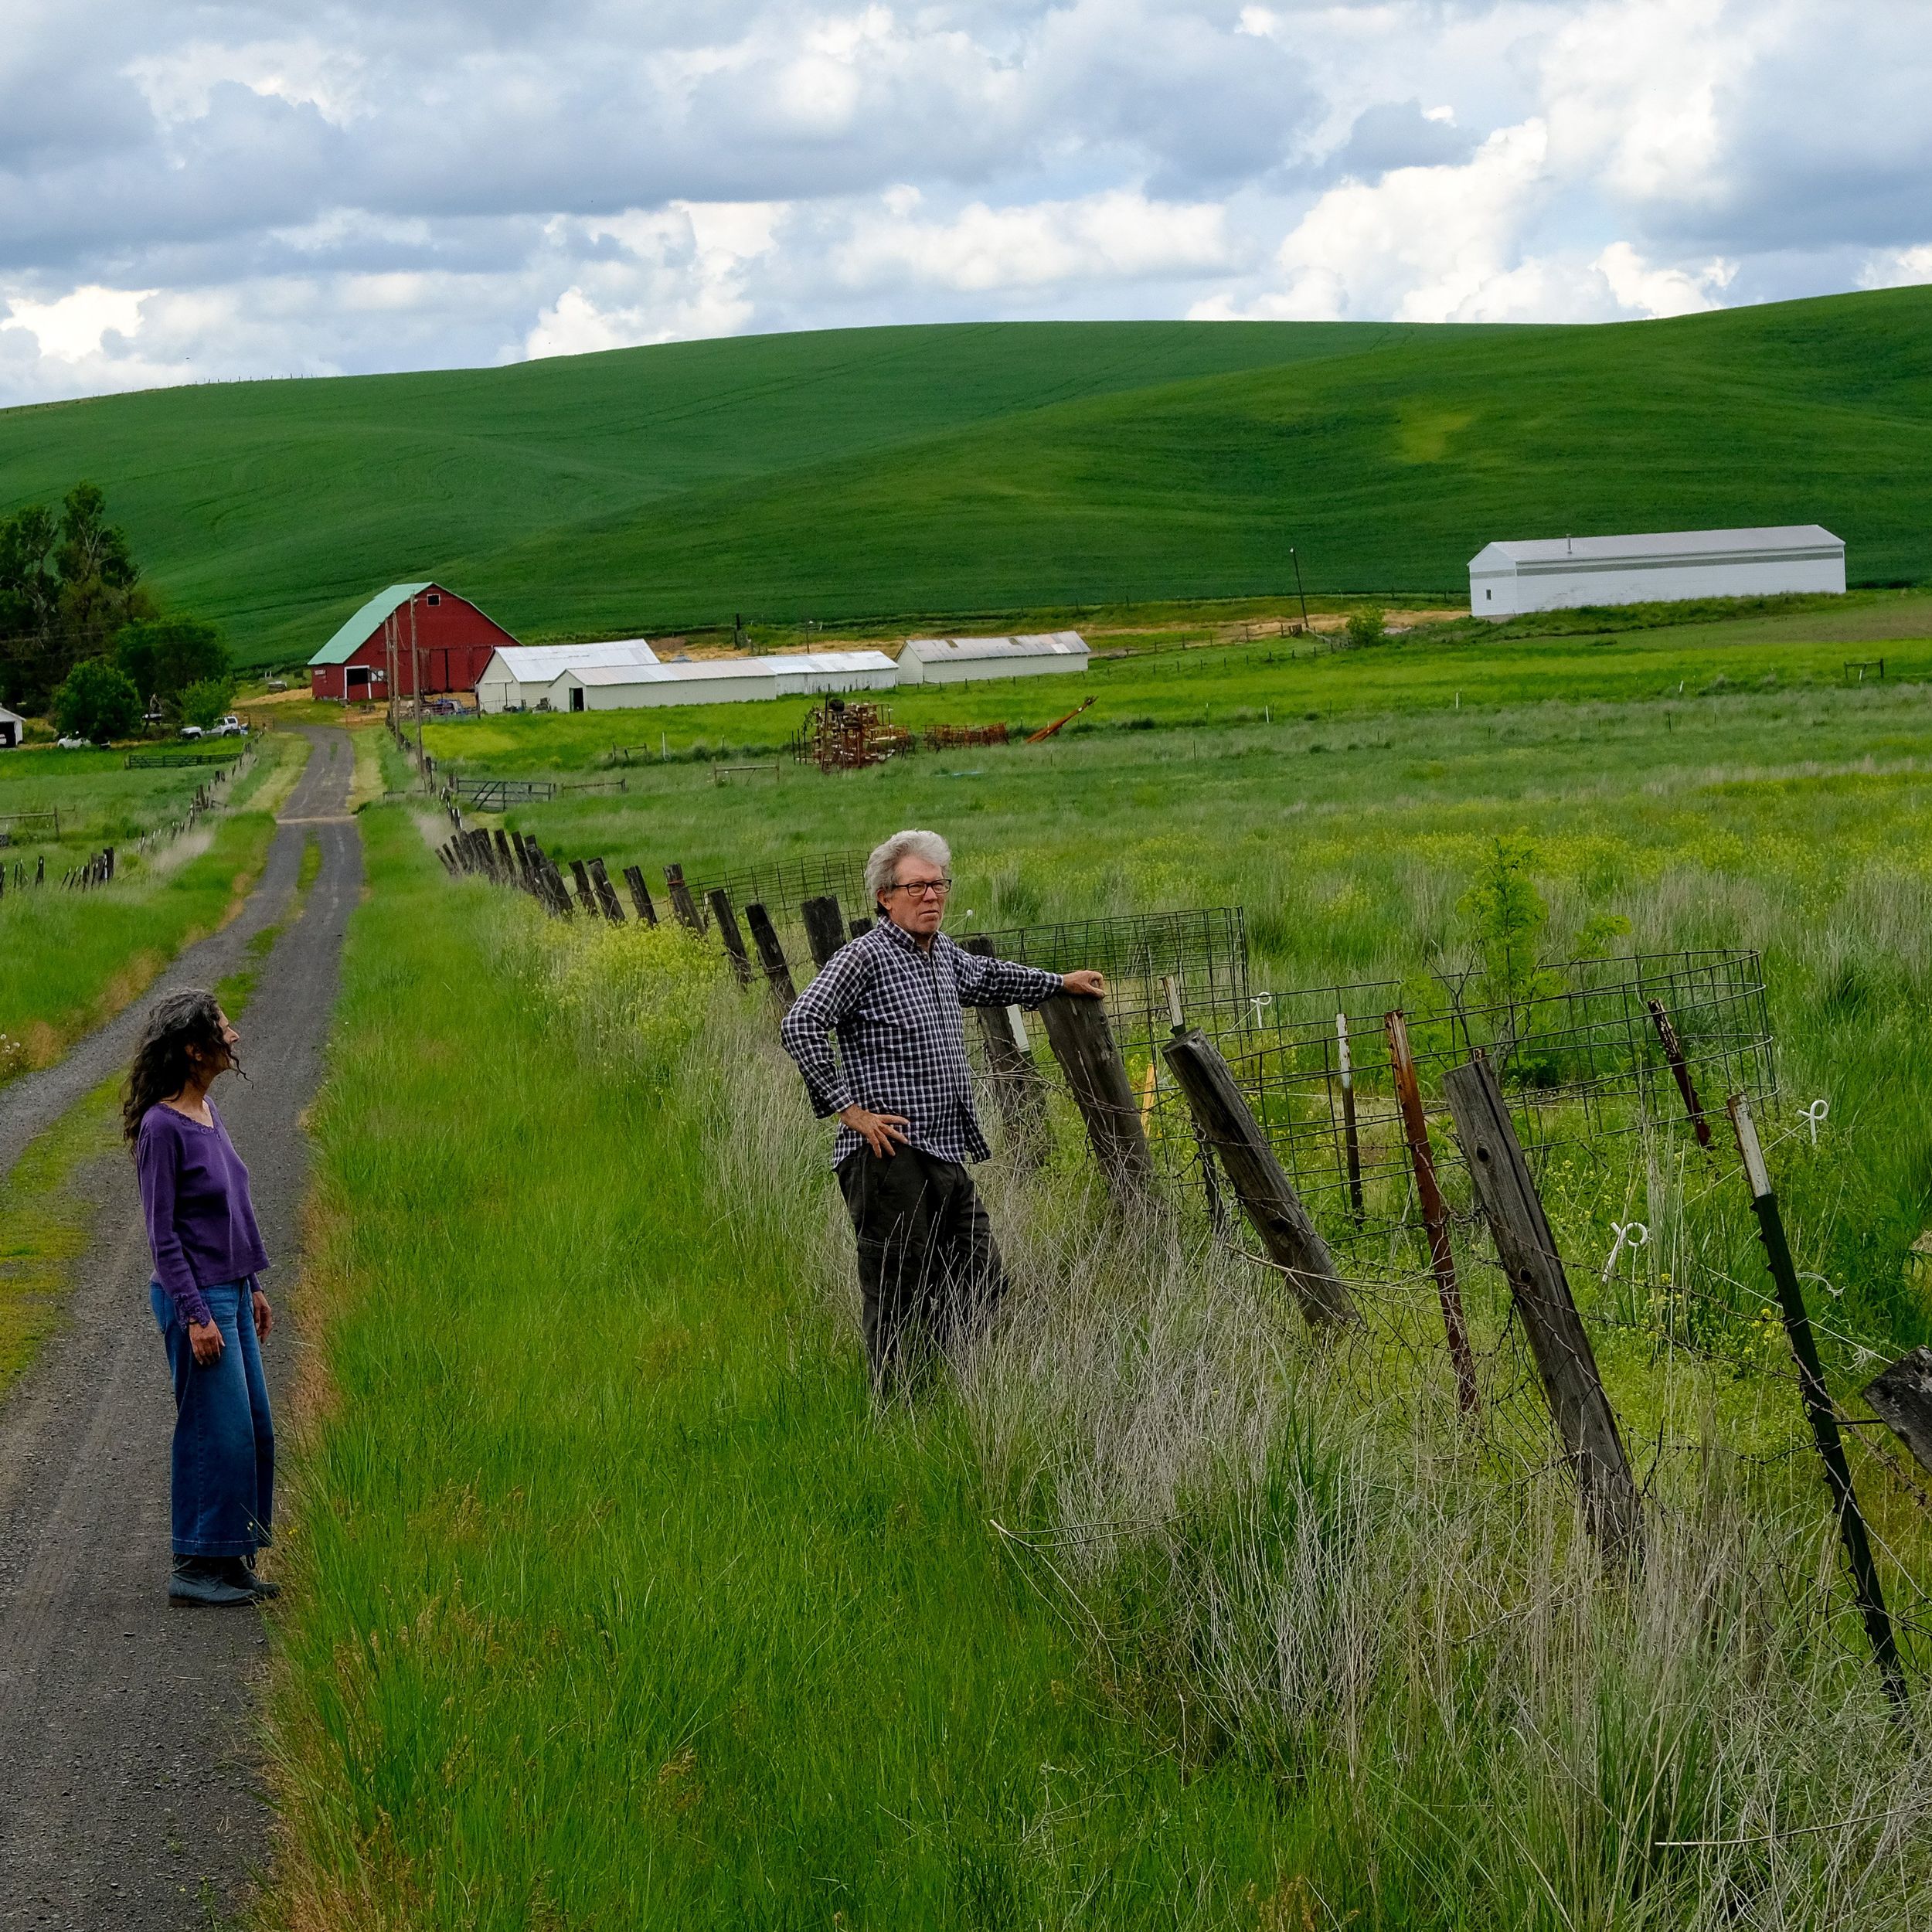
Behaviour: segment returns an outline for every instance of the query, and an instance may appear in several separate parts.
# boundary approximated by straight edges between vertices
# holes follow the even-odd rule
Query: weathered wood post
[[[1197,1028],[1175,1036],[1162,1051],[1181,1087],[1202,1134],[1216,1155],[1272,1260],[1281,1270],[1304,1315],[1311,1322],[1359,1320],[1354,1300],[1336,1269],[1333,1258],[1251,1111],[1223,1056]]]
[[[668,864],[663,868],[667,891],[679,920],[693,932],[702,936],[705,930],[703,920],[692,898],[681,865]]]
[[[1027,1158],[1036,1158],[1043,1150],[1048,1088],[1030,1050],[1023,1020],[1016,1006],[975,1006],[995,1103],[1019,1151]],[[989,937],[977,934],[964,942],[964,949],[982,957],[993,957],[995,949]]]
[[[1777,1288],[1787,1338],[1798,1366],[1801,1400],[1825,1471],[1860,1613],[1885,1690],[1900,1719],[1909,1715],[1909,1697],[1901,1662],[1828,1389],[1778,1204],[1745,1095],[1731,1095],[1726,1104],[1735,1130],[1770,1273]]]
[[[1709,1151],[1713,1144],[1712,1131],[1701,1104],[1675,1026],[1661,1000],[1650,998],[1646,1003],[1659,1041],[1672,1070],[1700,1147]]]
[[[505,831],[498,827],[492,835],[496,872],[499,882],[506,885],[513,883],[515,876],[513,859],[508,837]]]
[[[798,908],[815,967],[822,968],[847,941],[845,923],[836,896],[829,894],[804,899]]]
[[[555,862],[546,855],[543,863],[552,910],[557,915],[566,917],[573,916],[574,911],[569,890]]]
[[[1932,1471],[1932,1348],[1915,1348],[1873,1379],[1862,1392],[1866,1401],[1920,1464]]]
[[[747,906],[744,914],[767,978],[783,1009],[788,1010],[798,997],[784,950],[764,906],[754,902]]]
[[[654,926],[658,923],[656,911],[641,869],[636,863],[624,866],[623,875],[631,893],[638,920],[647,925]]]
[[[1338,1066],[1343,1117],[1345,1151],[1352,1217],[1359,1230],[1365,1223],[1365,1206],[1361,1177],[1359,1142],[1349,1024],[1346,1012],[1338,1012],[1336,1017]]]
[[[754,975],[728,893],[722,888],[713,889],[707,896],[712,914],[736,977],[741,985],[750,984]]]
[[[1631,1551],[1641,1526],[1640,1502],[1624,1445],[1549,1225],[1495,1077],[1487,1061],[1479,1057],[1444,1076],[1444,1092],[1486,1220],[1523,1324],[1553,1417],[1574,1469],[1591,1529],[1605,1553],[1621,1557]]]
[[[1091,1148],[1117,1199],[1136,1202],[1147,1195],[1153,1180],[1153,1165],[1139,1111],[1101,1000],[1062,994],[1049,998],[1039,1009],[1052,1049],[1083,1116]]]
[[[587,868],[600,908],[608,922],[619,926],[625,923],[624,913],[601,857],[597,855],[587,862]]]
[[[569,863],[578,902],[583,911],[597,917],[600,912],[583,861],[573,859]]]
[[[1426,1117],[1403,1014],[1397,1009],[1384,1015],[1392,1071],[1438,1294],[1447,1345],[1456,1377],[1459,1407],[1464,1416],[1472,1417],[1478,1412],[1478,1395],[1475,1362],[1469,1340],[1451,1241],[1449,1213],[1437,1180]]]
[[[852,918],[849,922],[849,937],[854,940],[862,938],[872,929],[875,922],[872,919],[862,918]]]

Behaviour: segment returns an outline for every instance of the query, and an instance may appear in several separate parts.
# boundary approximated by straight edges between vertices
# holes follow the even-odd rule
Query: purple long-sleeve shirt
[[[212,1126],[203,1126],[169,1105],[156,1104],[142,1117],[135,1148],[135,1159],[156,1280],[173,1301],[185,1322],[206,1322],[210,1317],[202,1288],[250,1277],[268,1264],[250,1194],[248,1173],[211,1100]]]

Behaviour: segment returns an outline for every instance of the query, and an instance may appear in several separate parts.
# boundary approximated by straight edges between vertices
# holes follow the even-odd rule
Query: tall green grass
[[[1385,1326],[1338,1347],[1311,1340],[1262,1280],[1168,1220],[1116,1231],[1077,1166],[998,1177],[994,1206],[1017,1280],[1011,1321],[924,1408],[874,1413],[866,1399],[836,1197],[763,1001],[719,983],[716,961],[679,934],[546,927],[526,901],[441,877],[413,825],[392,810],[367,814],[372,893],[352,928],[335,1056],[317,1124],[324,1153],[303,1312],[320,1343],[304,1393],[302,1476],[273,1699],[284,1847],[264,1917],[302,1926],[1116,1926],[1565,1927],[1907,1926],[1932,1906],[1932,1783],[1889,1730],[1836,1590],[1818,1498],[1781,1454],[1758,1471],[1711,1447],[1666,1474],[1641,1582],[1599,1573],[1559,1472],[1461,1434],[1428,1368]]]

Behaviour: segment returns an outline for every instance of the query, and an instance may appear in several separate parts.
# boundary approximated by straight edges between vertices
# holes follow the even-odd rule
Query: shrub
[[[1350,612],[1345,623],[1345,633],[1350,646],[1358,648],[1372,645],[1383,640],[1386,628],[1386,614],[1380,607],[1368,607]]]
[[[233,699],[234,687],[233,679],[224,676],[203,679],[192,683],[181,692],[179,702],[182,722],[208,729],[227,713]]]
[[[79,735],[98,742],[130,734],[139,726],[142,715],[142,701],[134,685],[124,673],[104,658],[94,658],[75,665],[55,696],[54,718],[63,735]]]

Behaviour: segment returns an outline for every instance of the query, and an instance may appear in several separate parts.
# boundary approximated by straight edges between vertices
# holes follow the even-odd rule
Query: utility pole
[[[409,602],[412,677],[414,690],[416,726],[416,749],[419,777],[425,770],[423,738],[423,685],[422,663],[417,642],[417,595],[413,594]]]
[[[1295,546],[1291,546],[1291,556],[1294,564],[1302,620],[1302,626],[1304,634],[1309,631],[1309,622],[1298,560],[1298,553]]]

